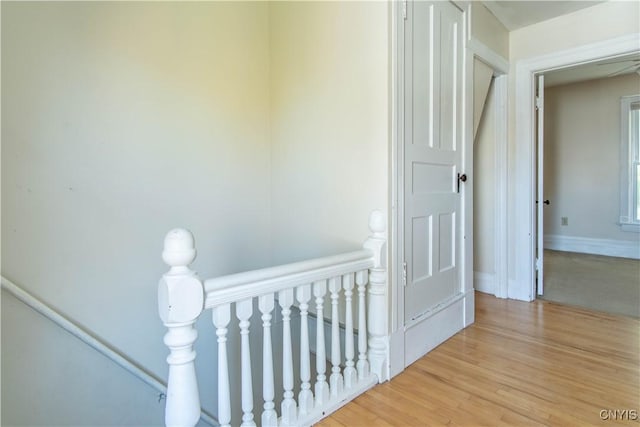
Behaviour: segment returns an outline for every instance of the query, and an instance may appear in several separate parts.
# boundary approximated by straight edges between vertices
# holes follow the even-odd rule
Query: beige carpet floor
[[[567,252],[545,250],[544,267],[544,292],[543,299],[562,303],[584,307],[613,314],[619,314],[636,317],[640,317],[640,260]]]

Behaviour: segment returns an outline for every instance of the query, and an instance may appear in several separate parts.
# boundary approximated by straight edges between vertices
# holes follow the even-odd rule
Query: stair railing
[[[168,426],[195,426],[200,416],[200,404],[194,360],[196,356],[193,345],[197,337],[195,322],[204,310],[210,309],[217,337],[217,372],[218,420],[221,426],[232,426],[232,402],[227,345],[233,305],[240,332],[240,374],[241,396],[242,420],[233,420],[233,425],[255,426],[253,392],[254,379],[251,372],[250,323],[255,301],[261,315],[262,343],[262,408],[260,419],[262,426],[302,426],[311,425],[378,383],[388,379],[388,340],[386,324],[387,313],[386,228],[383,214],[376,210],[370,216],[369,227],[372,233],[359,251],[230,275],[201,281],[189,267],[197,255],[191,232],[181,229],[170,230],[165,239],[163,259],[171,268],[160,281],[158,299],[160,316],[168,330],[164,340],[170,351],[165,421]],[[277,310],[282,317],[282,400],[276,406],[273,350],[272,345],[272,320]],[[314,311],[317,319],[315,334],[315,376],[311,372],[312,363],[309,336],[309,311]],[[328,358],[324,333],[325,295],[330,299],[331,338]],[[291,315],[294,305],[300,313],[300,335],[292,338]],[[294,347],[300,351],[296,355],[299,362],[298,383],[294,384]],[[340,306],[343,310],[344,338],[341,346]],[[327,379],[326,367],[328,360],[332,365]]]

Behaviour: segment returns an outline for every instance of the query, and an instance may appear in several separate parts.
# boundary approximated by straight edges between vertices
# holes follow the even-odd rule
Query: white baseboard
[[[480,292],[487,293],[487,294],[496,295],[497,291],[496,286],[496,278],[494,273],[490,273],[480,272],[474,271],[474,289]]]
[[[417,322],[406,328],[405,333],[405,365],[407,366],[414,362],[440,344],[464,328],[465,294],[460,294],[428,313]]]
[[[531,283],[529,279],[525,278],[521,278],[517,280],[513,279],[509,279],[508,284],[508,291],[507,298],[512,299],[529,302],[534,300],[535,296],[531,292]]]
[[[544,245],[545,249],[600,255],[625,258],[640,259],[640,242],[635,241],[589,238],[557,235],[544,235]]]
[[[475,293],[473,289],[465,291],[465,295],[463,299],[464,309],[463,307],[464,317],[463,324],[465,328],[469,326],[475,322]]]

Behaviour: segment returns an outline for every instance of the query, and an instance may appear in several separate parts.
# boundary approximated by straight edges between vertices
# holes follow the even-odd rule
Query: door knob
[[[457,175],[458,179],[457,184],[457,191],[459,194],[460,190],[460,182],[466,182],[467,180],[467,175],[465,174],[458,173]]]

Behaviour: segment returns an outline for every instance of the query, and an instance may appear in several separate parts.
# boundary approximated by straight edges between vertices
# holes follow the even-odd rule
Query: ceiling
[[[506,1],[487,1],[482,2],[502,24],[510,31],[570,13],[602,3],[605,1],[549,1],[545,0],[533,1],[522,1],[518,0]]]
[[[596,79],[618,76],[635,72],[640,74],[640,52],[634,54],[617,57],[571,67],[544,73],[545,77],[545,87]]]
[[[551,19],[606,2],[593,0],[589,1],[563,0],[550,1],[546,0],[530,1],[525,0],[497,1],[481,1],[501,23],[510,31]],[[549,72],[545,72],[545,86],[552,86],[589,80],[616,76],[636,72],[640,75],[640,51],[630,55],[608,59]]]

